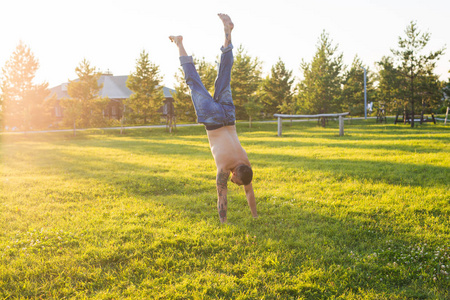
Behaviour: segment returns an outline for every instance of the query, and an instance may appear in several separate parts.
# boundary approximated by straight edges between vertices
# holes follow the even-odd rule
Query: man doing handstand
[[[202,83],[194,65],[192,56],[188,56],[184,48],[182,36],[169,36],[170,40],[178,46],[181,65],[185,75],[185,80],[191,91],[191,96],[197,116],[197,122],[205,125],[212,154],[216,163],[217,171],[216,181],[218,200],[217,204],[220,221],[223,223],[227,221],[227,183],[230,173],[232,182],[238,185],[243,185],[248,203],[253,217],[257,218],[256,203],[252,183],[253,172],[246,153],[239,142],[235,125],[235,107],[233,103],[230,84],[231,78],[231,70],[233,63],[233,58],[231,38],[231,32],[235,26],[227,14],[218,14],[224,25],[225,37],[224,45],[221,49],[222,53],[217,78],[215,82],[215,88],[214,97],[211,96]]]

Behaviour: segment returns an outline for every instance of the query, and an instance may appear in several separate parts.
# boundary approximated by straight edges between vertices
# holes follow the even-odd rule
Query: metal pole
[[[364,71],[364,106],[365,118],[367,121],[367,97],[366,80],[366,70],[365,68],[361,66],[361,67]]]

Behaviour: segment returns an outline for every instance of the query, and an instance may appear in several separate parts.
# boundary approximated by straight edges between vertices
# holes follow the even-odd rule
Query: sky
[[[223,26],[216,13],[228,13],[235,25],[231,38],[236,49],[241,44],[250,56],[263,62],[264,75],[268,74],[273,66],[280,58],[297,79],[302,75],[300,66],[302,61],[310,62],[316,52],[319,36],[324,31],[328,33],[334,45],[338,45],[338,52],[343,53],[345,65],[350,66],[356,54],[370,70],[375,70],[375,62],[380,61],[383,56],[391,55],[390,49],[398,48],[398,37],[405,36],[404,32],[410,21],[415,21],[421,31],[431,33],[431,38],[425,53],[438,50],[445,46],[449,48],[439,61],[435,72],[443,81],[450,77],[450,42],[449,21],[450,1],[446,0],[371,0],[326,0],[322,1],[284,0],[269,1],[261,0],[146,0],[71,0],[0,0],[0,67],[4,66],[20,41],[29,46],[40,64],[34,83],[48,82],[52,87],[76,78],[75,68],[85,58],[101,72],[109,71],[115,75],[129,75],[136,68],[136,61],[143,50],[149,53],[150,61],[158,66],[163,77],[163,85],[173,88],[176,83],[174,76],[179,70],[178,52],[176,46],[168,40],[168,35],[183,35],[185,47],[188,53],[211,62],[215,61],[224,39]]]

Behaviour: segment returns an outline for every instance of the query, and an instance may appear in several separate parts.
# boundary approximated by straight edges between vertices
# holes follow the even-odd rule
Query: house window
[[[112,116],[117,116],[117,107],[116,106],[112,106],[111,111]]]

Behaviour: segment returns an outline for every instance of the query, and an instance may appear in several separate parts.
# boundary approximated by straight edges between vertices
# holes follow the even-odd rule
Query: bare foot
[[[183,39],[184,38],[180,35],[181,36],[169,36],[169,39],[173,42],[178,46],[182,43]]]
[[[226,14],[221,14],[219,13],[218,15],[219,17],[222,21],[224,25],[224,29],[226,33],[231,33],[232,29],[233,31],[234,26],[233,22],[232,22],[230,17]]]
[[[183,56],[188,56],[186,51],[183,45],[183,38],[180,34],[179,36],[169,36],[169,39],[176,44],[179,50],[179,53],[180,57]]]

